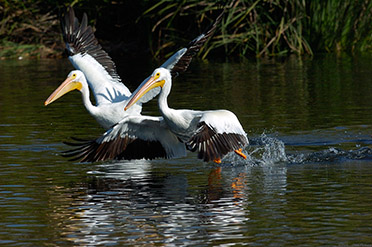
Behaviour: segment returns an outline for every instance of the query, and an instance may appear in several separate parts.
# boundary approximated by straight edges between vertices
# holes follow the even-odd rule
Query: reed
[[[144,17],[154,18],[157,19],[153,29],[156,34],[154,36],[158,37],[156,50],[158,51],[153,55],[158,55],[162,50],[176,42],[172,37],[181,36],[173,34],[183,28],[178,28],[179,22],[183,23],[184,22],[191,26],[201,27],[206,22],[211,22],[213,18],[219,13],[218,9],[225,8],[225,14],[222,21],[220,30],[209,43],[208,49],[202,52],[204,57],[214,50],[219,50],[223,52],[228,56],[233,55],[237,55],[246,56],[254,54],[258,56],[287,54],[293,52],[300,54],[308,53],[312,55],[312,49],[303,35],[303,23],[306,18],[306,10],[305,1],[295,0],[289,1],[271,0],[273,1],[255,0],[238,0],[230,1],[224,6],[216,4],[215,1],[206,1],[192,0],[179,2],[176,4],[170,0],[161,0],[144,12]],[[211,20],[205,21],[206,17]],[[186,20],[180,21],[176,18]]]
[[[153,31],[157,39],[153,48],[153,55],[168,54],[167,47],[175,45],[178,40],[180,30],[185,30],[184,23],[193,26],[201,27],[206,22],[210,22],[216,14],[219,8],[225,8],[226,12],[223,18],[220,30],[213,38],[205,51],[201,51],[203,58],[211,52],[221,52],[229,56],[235,55],[244,56],[254,55],[258,57],[267,56],[286,55],[292,53],[300,55],[307,54],[311,55],[315,52],[366,51],[371,50],[372,28],[371,22],[372,2],[367,0],[343,1],[333,0],[321,1],[299,0],[233,0],[222,6],[211,0],[193,0],[183,1],[161,0],[144,11],[142,18],[156,19]]]
[[[318,51],[366,51],[371,50],[372,32],[372,27],[371,23],[372,19],[372,1],[364,0],[347,1],[329,0],[327,1],[312,1],[309,7],[311,15],[309,21],[308,29],[310,32],[309,39],[313,47]]]
[[[96,36],[108,51],[116,49],[115,54],[121,53],[138,55],[150,52],[155,57],[166,57],[174,52],[175,47],[181,47],[205,29],[217,16],[224,7],[225,13],[219,28],[213,37],[198,54],[203,58],[210,55],[234,57],[258,57],[294,54],[302,55],[323,52],[364,52],[372,50],[372,1],[364,0],[229,0],[222,1],[206,0],[178,0],[140,1],[60,0],[0,0],[0,56],[19,56],[25,50],[29,56],[55,56],[62,53],[63,48],[58,17],[61,10],[68,5],[73,5],[81,18],[82,12],[87,12],[91,25],[98,24]]]

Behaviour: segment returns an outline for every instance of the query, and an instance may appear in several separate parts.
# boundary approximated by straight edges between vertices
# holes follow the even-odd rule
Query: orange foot
[[[222,163],[221,162],[221,159],[219,158],[215,159],[213,161],[218,164]]]
[[[242,158],[246,159],[248,157],[246,155],[242,153],[242,149],[241,148],[237,150],[235,150],[235,153],[242,157]]]

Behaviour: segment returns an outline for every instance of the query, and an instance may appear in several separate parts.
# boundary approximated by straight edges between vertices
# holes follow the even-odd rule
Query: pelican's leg
[[[234,150],[234,152],[243,158],[245,159],[248,157],[246,155],[242,153],[242,149],[240,148],[241,149]]]
[[[221,159],[219,158],[213,160],[216,164],[220,164],[221,163]]]

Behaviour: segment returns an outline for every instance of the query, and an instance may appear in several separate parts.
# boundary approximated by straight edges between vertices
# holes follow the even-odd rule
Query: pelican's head
[[[169,70],[165,68],[160,67],[160,68],[155,69],[149,79],[145,82],[143,84],[135,93],[125,107],[124,110],[126,110],[136,103],[139,99],[149,91],[154,88],[159,87],[163,88],[163,87],[165,83],[170,81],[171,75]]]
[[[80,91],[82,90],[83,86],[83,82],[85,81],[85,77],[82,71],[78,70],[72,70],[68,75],[66,79],[49,97],[45,102],[44,104],[45,106],[51,103],[61,97],[65,94],[71,91],[76,89]]]

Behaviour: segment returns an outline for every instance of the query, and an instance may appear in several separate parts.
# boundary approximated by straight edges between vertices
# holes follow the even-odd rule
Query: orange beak
[[[78,89],[76,90],[81,90],[82,86],[81,82],[73,81],[75,78],[76,77],[69,77],[52,93],[44,103],[45,106],[53,102],[64,95],[65,94],[73,90]]]
[[[165,81],[163,80],[158,80],[159,76],[158,74],[155,75],[149,78],[149,80],[140,88],[136,94],[132,96],[132,97],[125,107],[124,109],[125,111],[135,104],[139,99],[149,91],[152,89],[160,86],[161,87],[164,85]]]

